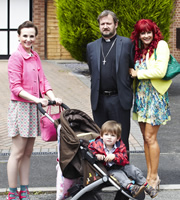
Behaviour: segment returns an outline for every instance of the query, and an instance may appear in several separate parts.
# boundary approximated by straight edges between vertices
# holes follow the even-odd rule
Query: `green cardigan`
[[[172,82],[172,80],[163,80],[162,78],[165,76],[167,69],[169,58],[170,52],[168,46],[168,44],[163,40],[162,40],[158,43],[156,51],[157,57],[157,58],[155,61],[154,52],[151,56],[149,60],[149,52],[147,53],[146,58],[147,69],[145,70],[139,70],[137,74],[137,78],[140,79],[150,79],[153,86],[158,92],[162,95],[167,91],[170,86]]]

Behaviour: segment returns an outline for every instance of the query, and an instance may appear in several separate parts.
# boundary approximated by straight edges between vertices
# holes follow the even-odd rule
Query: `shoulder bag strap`
[[[156,47],[154,50],[154,55],[156,61],[157,59],[156,49]]]

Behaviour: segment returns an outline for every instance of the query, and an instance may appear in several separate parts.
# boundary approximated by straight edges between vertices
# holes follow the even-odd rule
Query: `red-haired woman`
[[[157,139],[157,134],[161,124],[165,124],[171,119],[170,114],[168,94],[167,90],[170,86],[172,82],[171,80],[166,81],[162,79],[165,76],[168,64],[170,52],[167,44],[163,39],[160,29],[152,20],[146,19],[141,19],[135,24],[134,29],[131,35],[131,39],[135,44],[135,65],[134,69],[130,68],[130,75],[134,78],[136,78],[134,82],[135,88],[135,96],[133,112],[133,118],[139,122],[140,129],[142,133],[144,141],[144,147],[147,166],[147,180],[151,186],[157,189],[159,187],[160,181],[158,174],[158,168],[159,162],[160,150]],[[156,50],[156,58],[155,55],[155,48]]]

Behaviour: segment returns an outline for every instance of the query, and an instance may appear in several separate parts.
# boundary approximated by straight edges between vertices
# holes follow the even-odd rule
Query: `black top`
[[[101,52],[100,61],[100,91],[115,91],[117,90],[116,73],[116,40],[113,46],[108,55],[107,54],[113,43],[117,35],[116,35],[109,40],[111,41],[106,41],[103,37],[102,40]],[[105,58],[106,62],[104,66],[103,63],[104,58],[102,54],[102,50],[104,53]]]

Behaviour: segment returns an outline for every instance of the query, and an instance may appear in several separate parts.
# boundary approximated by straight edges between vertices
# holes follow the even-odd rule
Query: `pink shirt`
[[[27,100],[20,97],[19,98],[19,93],[23,90],[38,98],[41,96],[44,97],[44,95],[48,90],[52,90],[52,89],[47,80],[44,74],[39,56],[36,52],[31,50],[32,55],[34,56],[30,56],[24,49],[21,44],[18,47],[17,51],[12,54],[9,59],[8,64],[8,73],[9,85],[11,93],[11,100],[14,100],[26,102],[32,102]]]

